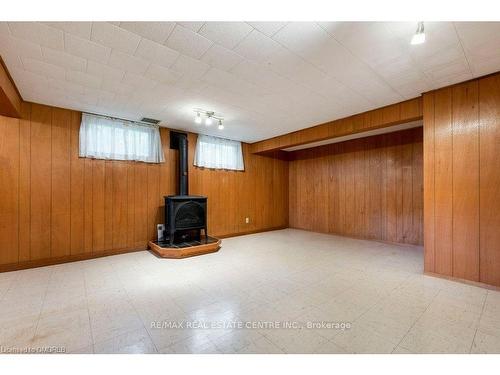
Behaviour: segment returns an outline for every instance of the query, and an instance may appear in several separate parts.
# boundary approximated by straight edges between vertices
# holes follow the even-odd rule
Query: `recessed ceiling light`
[[[423,22],[419,22],[415,33],[411,40],[411,44],[414,45],[416,45],[421,44],[425,42],[424,24]]]

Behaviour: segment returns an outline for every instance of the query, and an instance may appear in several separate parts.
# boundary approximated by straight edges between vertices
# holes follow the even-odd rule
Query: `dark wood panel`
[[[19,232],[18,228],[19,218],[19,125],[19,119],[4,117],[0,117],[0,222],[0,264],[5,264],[18,262],[19,256]]]
[[[500,286],[500,170],[500,74],[479,80],[480,149],[479,153],[480,173],[480,281],[489,284]]]
[[[423,199],[422,194],[414,193],[414,189],[422,189],[422,172],[415,172],[422,164],[422,127],[400,132],[365,138],[293,152],[289,164],[290,204],[290,226],[297,228],[386,241],[416,244],[422,244],[422,202],[415,202]]]
[[[439,230],[439,236],[435,238],[435,272],[446,275],[452,276],[453,259],[452,261],[453,237],[453,162],[452,91],[448,88],[434,93],[435,108],[434,109],[434,120],[435,174],[435,189],[434,193],[435,225]]]
[[[479,281],[479,143],[478,92],[478,81],[471,82],[453,87],[453,109],[453,201],[453,276],[464,279],[475,281]]]
[[[71,111],[57,108],[52,109],[52,134],[51,144],[52,151],[51,194],[51,257],[62,257],[70,254],[70,215],[70,160],[71,144],[70,139],[71,117]]]
[[[71,121],[71,131],[70,140],[71,144],[70,167],[70,248],[71,255],[76,255],[84,252],[84,177],[85,160],[78,157],[79,143],[79,132],[81,117],[80,113],[76,112],[72,112]]]
[[[424,125],[425,237],[425,271],[469,281],[478,282],[500,286],[500,238],[498,229],[500,225],[499,213],[500,160],[498,151],[500,144],[500,75],[496,74],[423,94]]]
[[[21,262],[30,260],[31,233],[30,229],[31,221],[31,179],[30,156],[31,140],[30,136],[31,128],[31,105],[28,103],[22,103],[21,108],[21,118],[19,122],[19,210],[19,226],[20,230],[19,237],[19,261]]]
[[[435,272],[435,193],[435,171],[434,118],[434,93],[429,93],[423,95],[423,105],[424,127],[423,132],[424,136],[423,145],[423,166],[424,196],[424,269],[427,272]]]
[[[51,179],[52,167],[51,163],[52,159],[52,108],[43,105],[33,104],[31,116],[31,161],[30,165],[31,185],[31,214],[30,233],[31,237],[30,256],[31,260],[50,258],[51,240],[51,217],[52,183]]]

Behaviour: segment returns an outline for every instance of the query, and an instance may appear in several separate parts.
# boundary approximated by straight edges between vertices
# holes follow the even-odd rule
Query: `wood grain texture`
[[[0,115],[11,117],[20,118],[22,110],[22,99],[10,76],[4,63],[0,56]]]
[[[452,90],[453,114],[453,240],[453,276],[459,278],[475,281],[479,281],[479,139],[478,98],[478,81],[472,81],[465,84],[454,86]]]
[[[435,272],[435,225],[435,197],[434,193],[435,179],[435,166],[434,123],[434,93],[423,95],[423,110],[424,124],[423,135],[424,139],[423,150],[423,173],[424,187],[423,191],[424,197],[424,269],[427,272]]]
[[[479,181],[480,195],[480,250],[479,254],[480,262],[480,282],[500,286],[500,168],[500,74],[479,80],[479,113],[480,149],[479,153],[480,173]]]
[[[107,161],[78,158],[80,112],[23,102],[22,120],[0,116],[0,262],[4,269],[81,259],[137,249],[145,249],[149,240],[156,238],[156,224],[163,222],[163,195],[177,194],[177,169],[178,151],[169,149],[169,129],[161,128],[161,136],[166,162],[159,164],[149,164],[124,161]],[[225,236],[288,227],[288,161],[250,154],[248,144],[243,144],[245,172],[237,172],[202,169],[192,166],[197,135],[189,133],[190,181],[190,193],[207,195],[209,204],[208,219],[209,234],[216,236]]]
[[[290,208],[290,227],[322,232],[332,233],[362,238],[413,244],[423,244],[422,221],[422,192],[423,188],[422,173],[422,127],[399,132],[364,138],[293,152],[289,164]]]
[[[424,159],[425,203],[425,271],[460,279],[500,286],[500,237],[499,233],[500,223],[499,187],[500,183],[500,160],[498,151],[500,144],[500,74],[496,74],[448,87],[424,94]]]
[[[434,192],[435,198],[435,225],[438,230],[438,235],[435,239],[435,272],[446,275],[452,276],[453,268],[452,252],[453,246],[453,140],[452,113],[451,114],[452,105],[452,93],[450,88],[438,91],[434,95],[435,104],[434,113],[435,180],[435,188]]]

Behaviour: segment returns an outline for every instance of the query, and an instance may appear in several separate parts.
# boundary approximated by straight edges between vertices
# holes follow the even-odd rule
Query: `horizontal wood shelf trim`
[[[360,133],[370,130],[379,129],[422,119],[422,98],[418,97],[413,99],[358,114],[282,135],[258,142],[252,143],[250,146],[251,153],[262,154],[319,141],[322,141],[352,134]]]

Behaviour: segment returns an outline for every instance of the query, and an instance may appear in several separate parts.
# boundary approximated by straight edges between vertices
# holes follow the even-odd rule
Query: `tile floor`
[[[159,259],[146,251],[66,264],[0,274],[0,351],[52,348],[70,353],[500,353],[500,293],[459,283],[422,275],[423,254],[420,247],[391,245],[289,229],[222,240],[224,245],[218,253],[180,260]],[[307,326],[308,322],[326,323],[313,329]],[[289,324],[288,329],[277,325]]]

